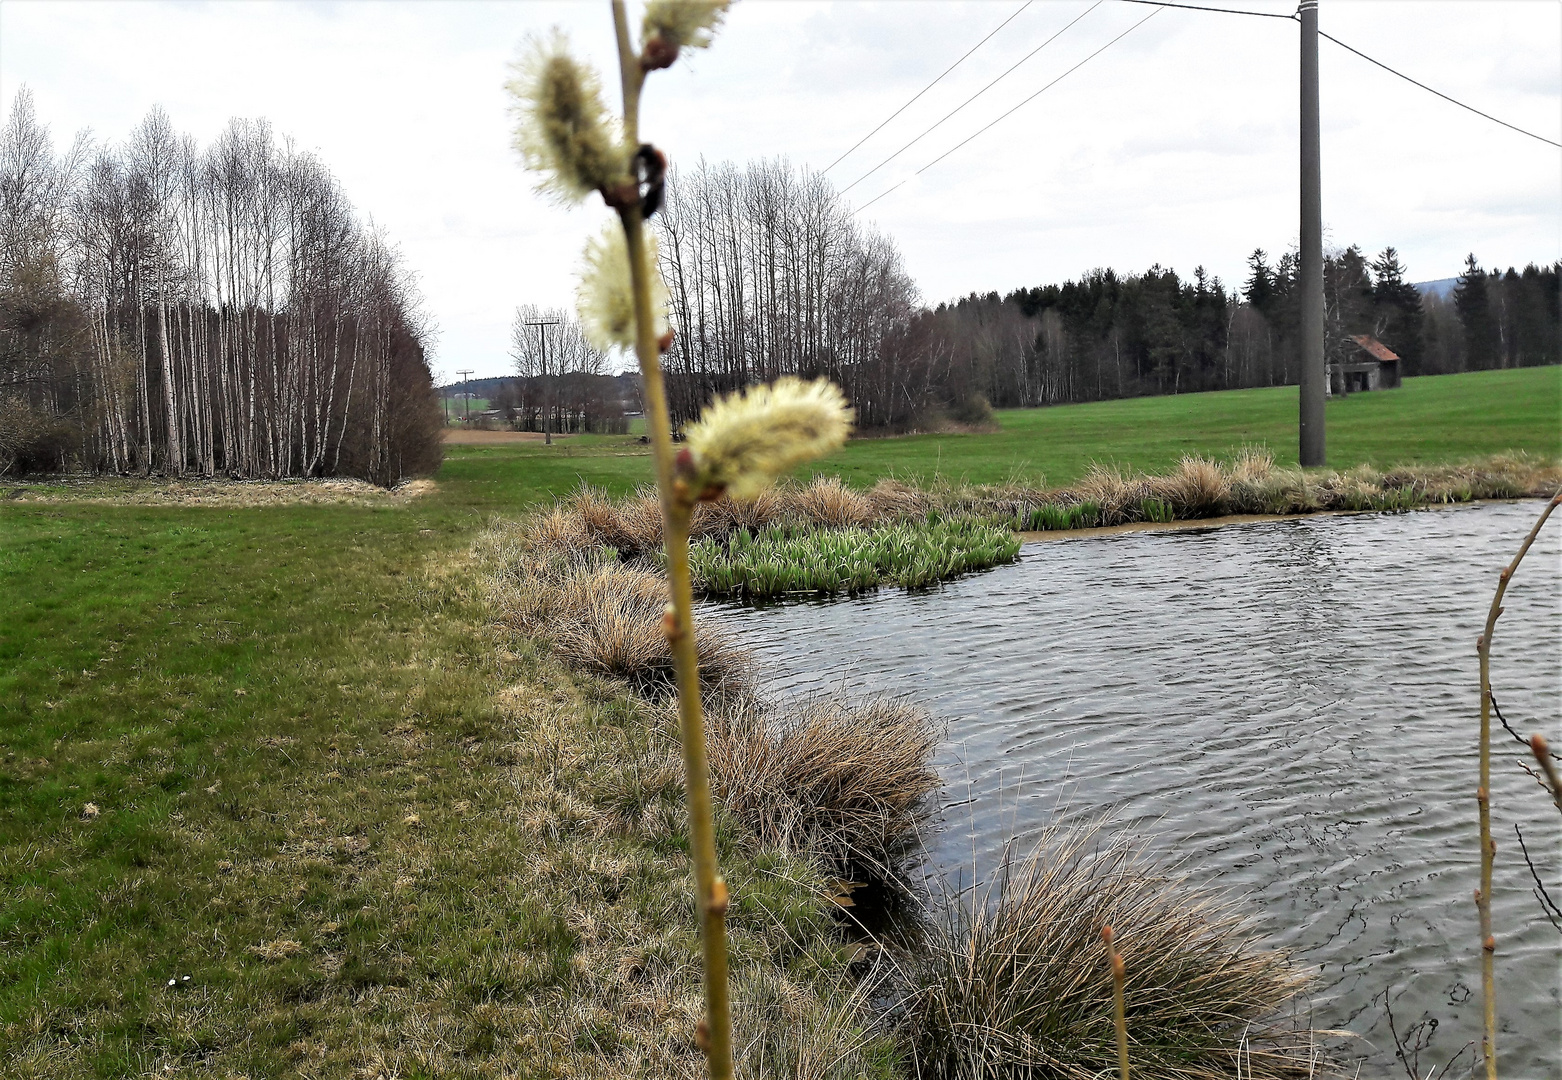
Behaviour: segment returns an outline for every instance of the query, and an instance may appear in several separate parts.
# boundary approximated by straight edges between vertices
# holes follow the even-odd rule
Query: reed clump
[[[713,787],[730,814],[757,843],[814,859],[853,880],[889,881],[907,854],[915,849],[939,779],[930,763],[941,732],[927,712],[901,700],[819,698],[769,705],[755,697],[751,656],[708,619],[695,624],[702,683],[713,712],[707,736]],[[582,553],[567,546],[580,536],[574,516],[554,510],[537,516],[528,529],[491,528],[479,542],[477,553],[486,570],[487,599],[500,627],[548,642],[553,652],[577,671],[620,679],[644,694],[664,699],[672,688],[673,662],[661,619],[667,599],[666,580],[653,568],[622,563],[611,549],[595,548]]]
[[[722,498],[697,504],[690,525],[691,540],[721,540],[743,530],[755,535],[772,526],[795,532],[926,524],[930,519],[969,518],[1019,531],[1060,531],[1146,522],[1166,522],[1248,514],[1304,514],[1327,511],[1395,511],[1482,499],[1548,496],[1562,481],[1562,467],[1521,454],[1496,456],[1472,463],[1397,467],[1381,471],[1367,466],[1322,475],[1276,464],[1268,450],[1248,447],[1225,462],[1189,455],[1167,474],[1143,475],[1109,464],[1094,464],[1081,479],[1069,487],[975,486],[937,482],[923,489],[889,478],[864,491],[853,490],[834,477],[780,483],[749,499]],[[578,551],[593,546],[612,547],[628,560],[653,555],[662,543],[659,503],[652,488],[617,501],[587,486],[560,503],[556,512],[575,521],[549,523],[562,536],[571,535]]]
[[[1152,863],[1141,846],[1096,826],[1050,828],[1018,865],[1005,865],[970,902],[953,902],[908,959],[912,982],[907,1028],[919,1075],[947,1080],[1011,1077],[1087,1080],[1117,1071],[1112,974],[1100,930],[1109,925],[1125,966],[1124,1007],[1134,1073],[1173,1080],[1249,1077],[1279,1080],[1317,1075],[1318,1062],[1306,1035],[1268,1024],[1305,982],[1282,952],[1263,949],[1229,902]]]
[[[853,491],[835,477],[802,484],[778,484],[744,500],[727,497],[696,503],[689,524],[694,591],[706,596],[762,600],[790,594],[829,595],[862,591],[888,585],[918,589],[961,574],[1012,561],[1021,547],[1006,523],[940,511],[937,496],[892,482],[882,482],[866,492]],[[511,548],[515,565],[530,561],[574,567],[615,559],[647,572],[663,569],[661,508],[655,490],[644,489],[617,501],[596,488],[582,487],[559,503],[520,522],[496,527],[486,542],[491,548]]]
[[[489,564],[489,597],[501,626],[548,641],[563,659],[582,671],[621,678],[640,689],[659,694],[670,691],[674,682],[674,655],[661,621],[668,598],[666,578],[653,570],[620,562],[611,550],[599,548],[576,549],[567,546],[579,538],[572,516],[554,511],[539,516],[530,528],[519,532],[491,529],[479,542],[480,553]],[[715,692],[736,692],[749,686],[751,670],[748,654],[714,625],[702,621],[694,631],[701,678]]]
[[[1468,464],[1398,467],[1384,472],[1365,466],[1341,472],[1318,474],[1276,465],[1267,449],[1246,449],[1227,462],[1185,456],[1171,473],[1151,476],[1131,473],[1115,465],[1095,464],[1078,483],[1063,489],[975,488],[944,499],[959,505],[964,512],[1028,531],[1119,525],[1148,521],[1196,520],[1236,514],[1304,514],[1325,511],[1391,511],[1480,499],[1546,496],[1562,479],[1562,468],[1524,455],[1503,455]]]
[[[769,707],[751,696],[726,702],[712,714],[710,760],[714,791],[726,810],[764,845],[822,861],[831,871],[850,881],[892,885],[898,881],[907,859],[916,855],[941,782],[931,762],[943,731],[926,710],[906,700],[882,696],[853,700],[831,695]]]

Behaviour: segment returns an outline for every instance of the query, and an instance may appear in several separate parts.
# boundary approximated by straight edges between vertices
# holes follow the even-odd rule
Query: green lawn
[[[633,437],[577,436],[557,445],[451,446],[435,494],[389,507],[153,508],[0,502],[0,1058],[5,1076],[124,1076],[215,1067],[252,1075],[339,1075],[380,1055],[407,1075],[493,1075],[495,1047],[541,1017],[482,1020],[505,992],[468,952],[494,944],[553,960],[544,988],[568,984],[567,958],[584,938],[510,876],[530,839],[506,808],[526,794],[502,775],[507,727],[494,705],[505,686],[530,685],[627,732],[640,730],[631,704],[610,688],[565,681],[543,656],[501,650],[481,629],[487,619],[464,556],[479,526],[590,482],[619,494],[651,479],[649,454]],[[1282,388],[1000,413],[1000,433],[856,441],[817,468],[866,485],[884,474],[993,483],[1020,477],[1064,484],[1096,460],[1155,471],[1186,453],[1222,454],[1260,442],[1294,462],[1296,393]],[[1423,379],[1329,405],[1331,466],[1452,460],[1513,449],[1554,457],[1562,447],[1562,367]],[[422,1039],[474,1040],[472,1055],[437,1067],[407,1048]]]
[[[458,394],[444,398],[442,403],[448,415],[453,418],[459,415],[469,407],[471,412],[485,411],[490,408],[489,399],[473,395],[469,398]]]
[[[865,487],[886,475],[925,482],[935,479],[996,484],[1016,479],[1062,486],[1078,478],[1093,462],[1118,463],[1144,472],[1165,471],[1186,454],[1226,457],[1245,446],[1266,446],[1283,465],[1297,461],[1297,392],[1294,386],[1106,402],[997,413],[1000,431],[989,434],[939,434],[887,439],[857,439],[831,457],[799,470],[799,474],[836,474]],[[1327,412],[1328,465],[1333,468],[1456,461],[1514,449],[1552,458],[1562,454],[1562,366],[1407,379],[1401,388],[1329,401]],[[539,494],[557,494],[583,481],[617,492],[651,480],[649,453],[634,437],[577,436],[557,446],[450,447],[440,481],[465,486],[457,501],[493,509]]]
[[[1294,386],[1137,399],[998,413],[1001,432],[991,435],[933,435],[900,440],[858,440],[820,466],[864,484],[888,471],[926,479],[934,475],[977,483],[999,482],[1018,476],[1062,485],[1079,477],[1091,462],[1118,462],[1144,472],[1164,471],[1185,454],[1224,456],[1245,445],[1266,445],[1281,464],[1296,464],[1298,400]],[[1332,469],[1455,460],[1506,450],[1523,450],[1548,457],[1562,453],[1562,366],[1407,379],[1401,388],[1329,401],[1326,412],[1327,463]]]

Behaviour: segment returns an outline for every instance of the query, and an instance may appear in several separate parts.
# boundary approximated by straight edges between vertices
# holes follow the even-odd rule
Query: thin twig
[[[1492,692],[1491,701],[1493,712],[1506,731],[1512,736],[1514,740],[1528,749],[1533,750],[1529,739],[1521,735],[1507,722],[1500,709],[1498,701]],[[1554,760],[1562,760],[1553,752],[1547,751]]]
[[[1491,643],[1497,620],[1503,611],[1502,600],[1513,575],[1551,513],[1562,501],[1562,492],[1558,492],[1548,503],[1510,563],[1501,571],[1482,634],[1477,641],[1480,675],[1480,723],[1478,809],[1481,852],[1480,887],[1474,893],[1479,916],[1482,953],[1483,1028],[1482,1049],[1487,1080],[1497,1080],[1494,956],[1496,945],[1492,924],[1491,898],[1495,842],[1491,835],[1490,808],[1491,719],[1492,707],[1490,668]]]
[[[1550,752],[1547,742],[1540,733],[1531,736],[1527,743],[1545,774],[1554,803],[1562,812],[1562,776],[1559,776],[1555,761],[1556,755]]]
[[[1519,826],[1515,823],[1514,827],[1524,859],[1536,886],[1535,893],[1541,904],[1546,917],[1557,930],[1562,931],[1562,910],[1550,896],[1528,852]]]

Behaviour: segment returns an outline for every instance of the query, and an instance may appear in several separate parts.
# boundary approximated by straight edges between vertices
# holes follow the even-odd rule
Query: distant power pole
[[[1318,48],[1318,0],[1300,0],[1300,226],[1299,278],[1301,309],[1299,452],[1300,465],[1315,467],[1325,465],[1325,400],[1327,392],[1327,372],[1324,351],[1324,307],[1322,251],[1321,168]]]
[[[469,421],[470,403],[469,377],[472,372],[471,368],[466,370],[458,370],[457,373],[463,377],[463,393],[464,399],[462,419],[463,423]]]
[[[560,324],[560,319],[544,320],[527,321],[525,325],[538,327],[541,341],[542,358],[541,367],[544,384],[543,388],[544,396],[543,422],[545,438],[545,445],[551,445],[551,415],[550,388],[547,381],[550,376],[547,362],[546,341],[546,327]]]

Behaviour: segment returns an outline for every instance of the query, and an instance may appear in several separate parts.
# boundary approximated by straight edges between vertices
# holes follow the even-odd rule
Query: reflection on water
[[[1475,810],[1478,679],[1474,647],[1497,576],[1539,511],[1539,503],[1512,503],[1402,514],[1300,519],[1182,533],[1144,533],[1028,544],[1018,564],[913,596],[889,591],[855,600],[754,609],[710,609],[761,655],[775,691],[888,690],[914,696],[950,721],[941,761],[948,803],[930,854],[934,869],[950,875],[990,866],[1010,836],[1030,837],[1057,814],[1089,820],[1112,808],[1125,827],[1154,831],[1159,846],[1248,893],[1263,930],[1320,970],[1312,1023],[1363,1035],[1346,1049],[1364,1058],[1364,1075],[1399,1075],[1383,1005],[1388,994],[1397,1026],[1436,1021],[1421,1073],[1479,1037],[1478,931],[1471,893],[1479,878]],[[1513,832],[1516,823],[1554,896],[1562,876],[1562,831],[1551,803],[1518,766],[1524,750],[1510,740],[1494,759],[1500,1056],[1505,1076],[1557,1075],[1562,1036],[1558,935],[1544,920]],[[1509,595],[1494,647],[1494,689],[1505,714],[1521,730],[1557,734],[1562,643],[1557,526],[1537,543]]]

